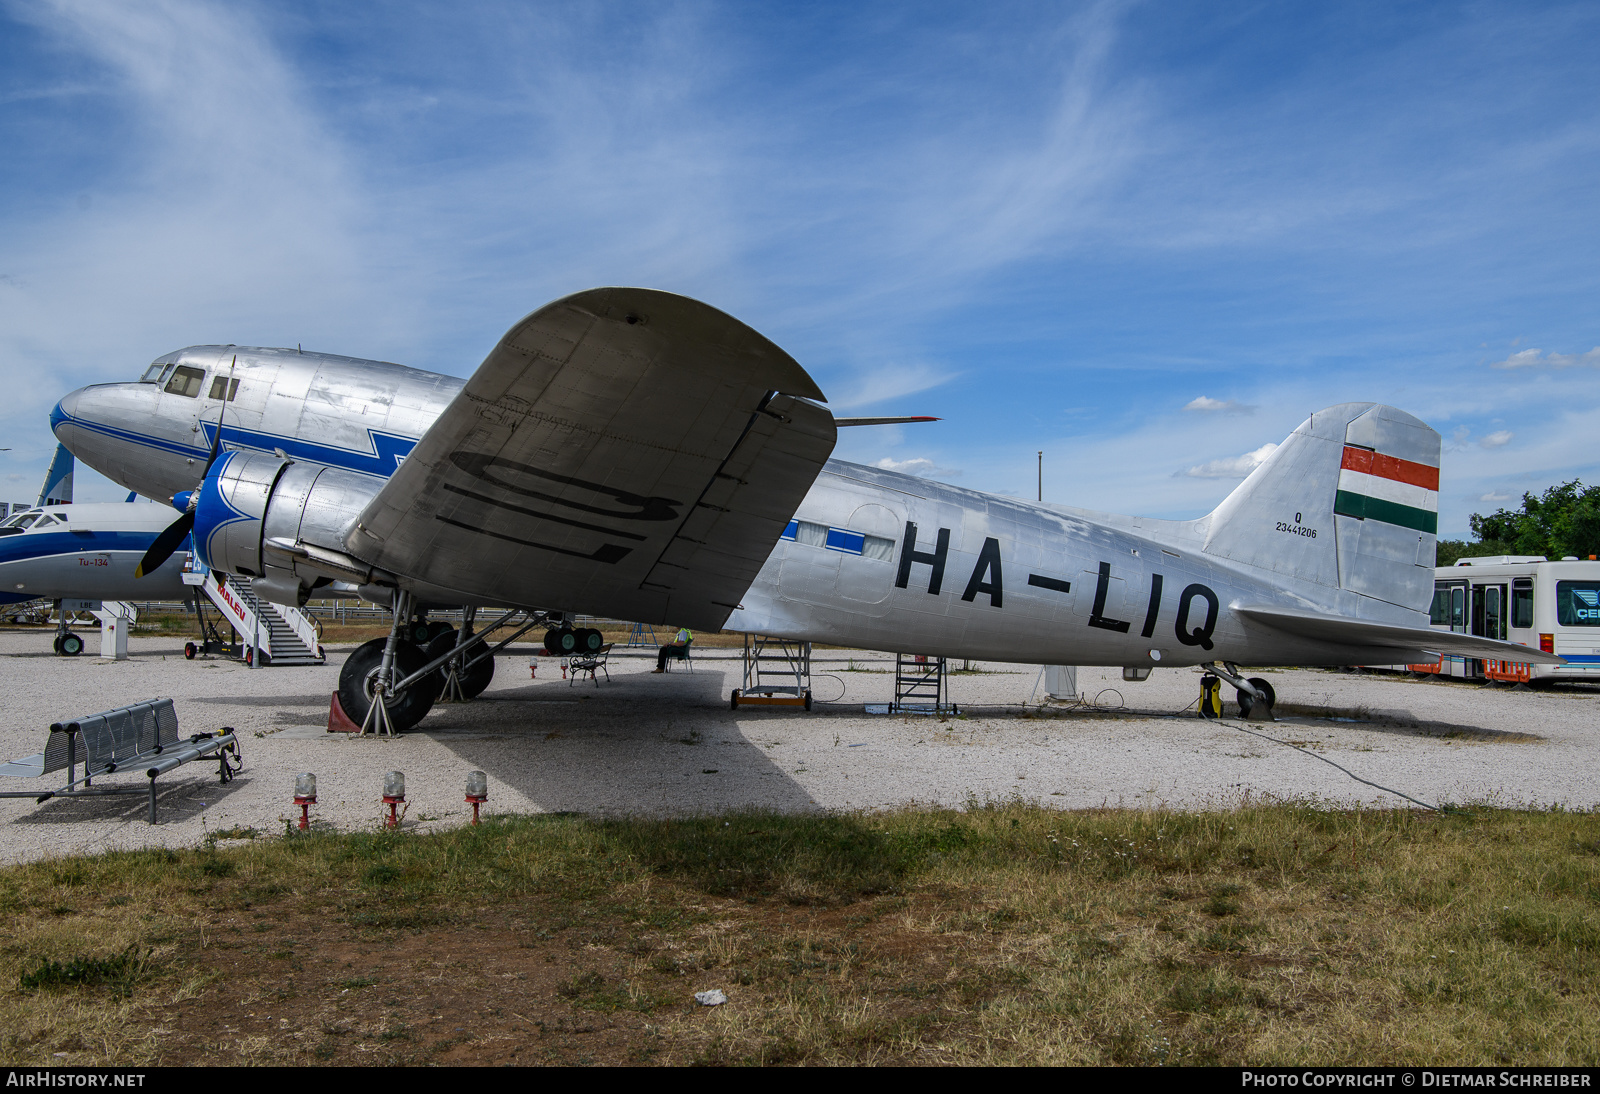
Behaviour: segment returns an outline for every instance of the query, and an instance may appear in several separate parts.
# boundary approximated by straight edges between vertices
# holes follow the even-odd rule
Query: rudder
[[[1292,433],[1210,516],[1205,552],[1322,586],[1343,589],[1412,610],[1424,610],[1432,596],[1441,436],[1414,416],[1392,407],[1370,403],[1348,403],[1317,412]]]

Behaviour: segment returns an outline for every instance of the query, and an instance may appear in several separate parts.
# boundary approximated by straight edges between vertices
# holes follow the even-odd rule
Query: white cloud
[[[1234,400],[1219,400],[1204,396],[1198,396],[1183,407],[1185,411],[1205,413],[1245,414],[1253,412],[1255,407],[1250,405],[1242,404]]]
[[[894,472],[925,477],[936,474],[952,477],[958,476],[960,472],[939,467],[932,460],[925,458],[913,458],[899,461],[885,457],[874,462],[872,466]]]
[[[1486,503],[1502,503],[1510,499],[1511,495],[1506,493],[1490,492],[1479,496],[1478,501]]]
[[[843,392],[830,395],[830,406],[836,410],[857,408],[908,396],[942,385],[956,378],[957,373],[942,371],[926,365],[890,365],[871,370],[856,378],[854,384]]]
[[[1179,476],[1201,478],[1244,478],[1264,461],[1280,446],[1276,443],[1267,443],[1256,449],[1238,456],[1218,459],[1175,473]]]
[[[1561,354],[1552,352],[1541,357],[1542,350],[1535,348],[1520,351],[1509,356],[1504,360],[1492,363],[1490,367],[1505,370],[1510,370],[1540,366],[1556,368],[1565,368],[1581,365],[1600,367],[1600,347],[1596,347],[1587,352],[1579,354]]]
[[[1483,448],[1495,448],[1502,447],[1513,439],[1515,433],[1505,430],[1499,430],[1484,437],[1479,443]]]

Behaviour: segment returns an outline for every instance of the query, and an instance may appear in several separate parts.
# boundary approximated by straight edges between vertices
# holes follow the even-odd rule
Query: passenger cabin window
[[[232,379],[219,375],[213,379],[208,398],[215,400],[223,399],[226,392],[226,401],[233,401],[237,393],[239,381],[237,378]]]
[[[175,370],[171,378],[163,388],[166,393],[195,398],[199,396],[204,384],[205,374],[204,370],[180,365]]]
[[[1557,586],[1557,623],[1562,626],[1574,626],[1593,627],[1600,626],[1600,582],[1590,581],[1558,581]]]
[[[889,561],[893,558],[895,544],[894,540],[845,529],[839,529],[804,521],[791,520],[782,535],[784,539],[841,553],[857,555],[871,559]]]
[[[1516,578],[1513,583],[1512,602],[1512,616],[1511,627],[1516,628],[1532,628],[1534,624],[1533,583],[1532,578]]]

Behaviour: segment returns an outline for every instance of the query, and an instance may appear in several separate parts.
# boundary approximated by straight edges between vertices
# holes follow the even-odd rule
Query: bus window
[[[205,376],[205,371],[187,366],[179,366],[164,388],[164,392],[196,399],[200,395]]]
[[[1449,622],[1450,587],[1446,586],[1437,586],[1430,607],[1430,624],[1436,626],[1446,626]]]
[[[1557,623],[1563,626],[1600,626],[1600,581],[1557,581]]]
[[[1481,619],[1474,619],[1477,626],[1476,633],[1483,637],[1494,639],[1505,639],[1505,631],[1503,586],[1497,585],[1476,587],[1475,592],[1481,601],[1474,609],[1474,615],[1478,615],[1481,605]]]
[[[1531,578],[1518,578],[1513,581],[1511,621],[1511,627],[1526,629],[1533,627],[1534,612],[1533,599],[1533,583]]]

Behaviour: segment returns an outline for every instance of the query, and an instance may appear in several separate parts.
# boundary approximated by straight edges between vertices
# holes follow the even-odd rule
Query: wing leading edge
[[[835,445],[835,427],[816,384],[788,354],[747,326],[699,301],[655,290],[611,288],[581,292],[541,308],[510,329],[364,512],[346,542],[352,554],[392,572],[476,599],[711,629],[722,626],[765,561]]]
[[[1290,635],[1341,646],[1396,651],[1396,664],[1420,656],[1452,655],[1539,664],[1566,664],[1565,658],[1518,644],[1428,628],[1418,628],[1318,614],[1277,607],[1243,607],[1235,609],[1242,618]]]

